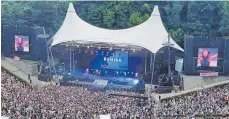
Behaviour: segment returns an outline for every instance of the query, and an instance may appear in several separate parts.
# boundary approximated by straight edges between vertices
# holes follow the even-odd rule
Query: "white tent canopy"
[[[163,47],[163,45],[162,44],[167,42],[168,40],[168,34],[162,22],[160,15],[159,10],[157,6],[155,6],[153,11],[149,19],[143,23],[134,27],[118,30],[112,30],[100,28],[92,25],[82,20],[76,13],[72,3],[70,3],[69,6],[65,19],[62,25],[56,34],[52,37],[53,42],[52,42],[51,46],[53,46],[57,44],[66,42],[71,41],[76,41],[74,42],[81,41],[95,43],[104,43],[123,44],[127,44],[139,46],[147,49],[153,53],[156,53],[159,49]],[[179,50],[183,51],[183,49],[175,43],[173,39],[171,37],[170,42],[174,45],[173,47]]]

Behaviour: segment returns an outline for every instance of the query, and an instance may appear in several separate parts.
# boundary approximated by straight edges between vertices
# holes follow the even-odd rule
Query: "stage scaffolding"
[[[144,48],[127,44],[121,44],[103,43],[87,42],[75,41],[67,41],[69,42],[61,43],[58,45],[66,46],[69,51],[69,59],[70,57],[69,66],[69,70],[70,72],[75,70],[76,68],[75,61],[77,57],[74,53],[74,49],[82,49],[80,48],[89,49],[93,50],[92,49],[96,50],[103,49],[114,50],[131,51],[135,52],[136,51],[143,50]],[[159,51],[154,54],[150,52],[148,56],[147,55],[149,51],[147,50],[145,50],[145,61],[143,62],[144,64],[144,69],[145,75],[149,70],[152,74],[151,73],[150,86],[150,92],[152,92],[154,77],[155,73],[154,73],[156,62],[156,55],[161,52],[159,52]],[[170,78],[167,80],[171,80],[173,84],[171,85],[174,85],[174,82],[172,78],[171,77],[171,71],[170,64],[171,66],[170,58],[171,60],[170,51],[171,47],[173,47],[173,43],[172,45],[170,41],[170,37],[168,34],[168,38],[167,42],[164,43],[163,46],[167,47],[168,53],[169,53],[167,57],[168,57],[168,72],[167,76]],[[51,48],[50,46],[47,50],[48,57],[47,58],[49,62],[50,63],[48,63],[50,67],[54,68],[55,73],[56,73],[55,64],[53,58],[52,52],[50,48]],[[147,62],[147,57],[148,57],[149,55],[149,58]],[[43,30],[44,32],[45,35],[45,30]],[[147,66],[149,67],[147,70]],[[51,71],[50,72],[51,74]]]
[[[49,42],[48,44],[49,40],[48,42],[49,35],[47,34],[46,33],[45,29],[43,26],[41,31],[37,31],[38,36],[37,37],[37,38],[41,38],[45,39],[46,45],[47,49],[46,47],[47,61],[48,67],[49,77],[49,81],[51,79],[52,75],[52,71],[53,69],[55,76],[56,74],[56,70],[54,61],[51,49],[51,47],[49,47]]]

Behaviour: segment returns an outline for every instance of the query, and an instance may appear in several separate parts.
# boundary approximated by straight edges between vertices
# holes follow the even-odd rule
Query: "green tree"
[[[113,29],[122,29],[135,26],[144,22],[149,18],[152,12],[154,5],[158,5],[161,15],[163,23],[165,27],[171,34],[174,40],[178,42],[181,46],[183,43],[183,34],[192,35],[205,36],[203,35],[211,36],[215,36],[219,37],[229,35],[229,1],[210,2],[190,1],[179,2],[177,1],[168,2],[148,1],[109,1],[104,2],[100,1],[99,2],[85,1],[78,1],[73,3],[76,11],[80,18],[93,25],[104,28]],[[44,26],[46,30],[51,36],[55,34],[62,24],[66,15],[67,10],[69,2],[65,1],[52,2],[48,1],[18,1],[14,2],[8,1],[2,1],[2,25],[10,25],[14,26],[18,25],[29,26]]]
[[[139,24],[142,23],[141,15],[140,12],[136,12],[134,13],[130,16],[129,25],[130,26],[134,26]]]
[[[189,3],[187,15],[187,20],[186,22],[182,24],[182,29],[184,30],[185,34],[203,36],[217,36],[218,34],[219,22],[221,18],[219,14],[220,12],[220,10],[219,10],[222,5],[223,2],[206,2],[194,1]]]
[[[32,26],[39,26],[43,27],[44,26],[49,34],[53,35],[59,28],[62,24],[63,21],[66,14],[67,9],[68,5],[68,2],[50,2],[34,1],[26,2],[28,1],[13,2],[9,1],[5,2],[2,2],[2,25],[9,25],[14,26],[18,25],[34,27]]]
[[[162,8],[165,10],[165,14],[166,18],[165,17],[166,22],[165,23],[168,28],[171,29],[175,28],[176,29],[180,27],[182,22],[181,21],[180,17],[180,13],[183,7],[180,2],[174,1],[176,2],[167,2],[169,3]]]
[[[173,29],[169,30],[169,32],[172,38],[182,47],[183,47],[184,31],[183,33],[183,30],[180,28],[176,29]]]
[[[224,1],[223,6],[223,8],[221,10],[222,20],[221,18],[219,32],[222,34],[220,35],[227,36],[229,35],[229,2],[228,1]]]

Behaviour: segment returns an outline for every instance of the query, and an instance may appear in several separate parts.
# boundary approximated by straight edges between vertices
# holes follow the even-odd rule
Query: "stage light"
[[[138,73],[135,73],[135,77],[138,77]]]
[[[112,50],[112,47],[109,49]]]
[[[101,49],[101,47],[97,47],[100,49]]]
[[[133,49],[133,52],[135,52],[135,49]]]
[[[135,85],[139,83],[139,80],[133,80],[133,82]]]
[[[91,47],[87,46],[88,49]]]
[[[88,72],[89,70],[87,67],[86,71]]]

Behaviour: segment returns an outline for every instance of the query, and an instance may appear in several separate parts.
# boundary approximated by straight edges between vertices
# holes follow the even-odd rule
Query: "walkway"
[[[27,65],[22,63],[23,61],[19,62],[21,61],[14,61],[13,59],[9,58],[2,58],[1,61],[1,66],[6,69],[8,70],[15,75],[19,77],[25,81],[29,83],[28,76],[28,72],[26,70],[26,66],[24,65]],[[33,85],[42,85],[51,84],[48,82],[39,81],[37,76],[31,76],[32,84]],[[26,61],[24,61],[25,62],[26,64]]]
[[[174,97],[182,95],[193,92],[200,90],[207,89],[205,88],[210,88],[216,86],[225,84],[229,84],[229,77],[228,80],[224,81],[222,81],[215,83],[207,85],[200,87],[195,88],[182,91],[177,93],[175,92],[165,94],[161,94],[153,93],[152,95],[156,101],[159,101],[159,94],[161,97],[161,99],[165,99]]]

